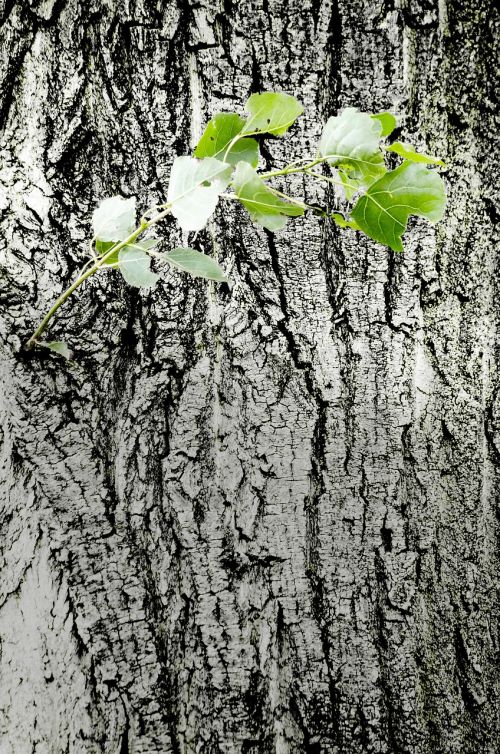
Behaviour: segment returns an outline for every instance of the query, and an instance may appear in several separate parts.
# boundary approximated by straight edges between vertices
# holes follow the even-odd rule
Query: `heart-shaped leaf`
[[[210,156],[201,160],[186,156],[175,159],[172,167],[167,199],[171,205],[171,211],[183,230],[192,231],[200,230],[205,226],[208,219],[214,211],[220,194],[229,183],[232,166]]]
[[[389,146],[385,147],[386,151],[395,153],[407,160],[414,162],[429,164],[435,164],[444,167],[446,166],[442,159],[432,156],[416,152],[411,145],[400,142],[395,142]]]
[[[242,130],[242,134],[265,133],[276,135],[283,135],[303,111],[302,105],[292,96],[282,93],[265,92],[251,95],[245,105],[245,110],[250,114]]]
[[[410,215],[420,215],[435,223],[441,219],[444,212],[446,197],[443,181],[438,174],[421,164],[406,162],[389,172],[369,188],[366,194],[358,200],[351,214],[361,230],[373,239],[397,251],[403,251],[402,238]]]
[[[119,196],[115,196],[103,200],[93,213],[92,219],[93,231],[94,237],[100,241],[106,242],[123,240],[133,232],[135,228],[136,203],[135,196],[129,199],[125,199]]]
[[[258,144],[253,138],[242,138],[235,142],[228,153],[228,147],[236,136],[242,131],[245,121],[239,115],[232,113],[220,113],[210,120],[194,152],[194,156],[199,158],[212,157],[223,160],[234,166],[239,161],[246,161],[254,167],[258,165],[259,151]]]
[[[159,278],[157,274],[151,271],[150,266],[151,259],[145,250],[149,246],[144,243],[131,244],[124,247],[118,252],[118,262],[119,268],[126,282],[130,285],[137,287],[149,287],[155,285]]]
[[[290,203],[277,196],[267,187],[252,168],[246,162],[239,162],[236,168],[232,184],[239,199],[248,211],[253,221],[273,232],[284,227],[288,217],[302,215],[305,210],[301,207]]]
[[[382,124],[380,120],[372,118],[369,114],[359,112],[356,108],[347,108],[339,115],[329,119],[326,124],[319,145],[319,149],[321,157],[327,157],[330,165],[340,167],[345,167],[348,171],[349,176],[359,181],[361,187],[367,187],[385,173],[386,169],[380,147],[380,142],[382,131]]]
[[[188,273],[194,277],[199,277],[220,282],[227,282],[227,277],[222,269],[215,260],[206,255],[188,247],[179,247],[173,249],[165,255],[163,257],[171,266]]]

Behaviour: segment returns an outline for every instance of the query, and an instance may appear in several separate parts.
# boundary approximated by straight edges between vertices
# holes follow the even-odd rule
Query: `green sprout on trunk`
[[[55,301],[25,346],[27,350],[43,346],[69,359],[70,351],[62,341],[45,342],[40,339],[58,310],[88,278],[103,269],[117,268],[130,286],[153,287],[160,276],[150,268],[153,258],[188,274],[221,283],[229,280],[214,258],[188,247],[161,253],[157,249],[159,239],[144,237],[144,233],[171,214],[184,232],[204,229],[221,198],[240,202],[248,212],[252,221],[272,232],[280,231],[291,218],[299,217],[309,210],[332,221],[342,228],[360,232],[397,252],[403,251],[402,239],[410,215],[419,215],[436,224],[443,217],[446,201],[445,186],[440,176],[430,165],[445,167],[441,159],[416,152],[410,144],[385,142],[397,125],[395,116],[388,112],[369,114],[350,107],[328,120],[323,129],[316,155],[295,161],[278,170],[258,172],[259,138],[284,135],[304,110],[293,96],[282,93],[267,92],[252,95],[245,104],[246,117],[233,113],[219,113],[210,120],[192,156],[176,157],[172,166],[166,202],[145,213],[137,224],[135,199],[116,196],[104,199],[93,213],[92,258],[78,277]],[[310,179],[335,185],[344,204],[344,212],[324,210],[283,193],[272,186],[272,179],[300,173]],[[393,170],[388,169],[385,158],[386,153],[398,155],[403,162]]]

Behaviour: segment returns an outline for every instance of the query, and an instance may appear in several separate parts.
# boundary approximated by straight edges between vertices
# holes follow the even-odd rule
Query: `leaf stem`
[[[325,176],[319,173],[313,171],[307,170],[307,174],[312,176],[319,180],[322,180],[333,184],[340,187],[345,188],[346,186],[355,190],[360,188],[354,184],[347,182],[343,183],[342,181],[338,181],[328,176]]]
[[[293,167],[298,163],[292,163],[280,170],[259,174],[259,176],[263,181],[273,177],[283,176],[289,174],[307,172],[311,168],[327,160],[331,156],[326,156],[317,158],[299,168]]]
[[[292,197],[282,192],[275,188],[269,187],[269,190],[276,195],[285,199],[291,203],[306,209],[312,208],[313,206]]]
[[[33,349],[39,338],[46,329],[49,323],[58,310],[65,302],[84,281],[100,269],[110,257],[127,245],[132,244],[142,232],[166,217],[170,212],[170,206],[167,206],[163,211],[147,222],[143,217],[139,226],[125,239],[116,243],[111,249],[102,256],[98,258],[90,268],[82,274],[59,296],[43,318],[35,331],[26,344],[25,349],[28,351]]]

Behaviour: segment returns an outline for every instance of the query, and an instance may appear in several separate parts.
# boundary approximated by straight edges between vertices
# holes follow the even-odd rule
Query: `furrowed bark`
[[[265,753],[495,754],[498,744],[498,462],[499,458],[497,234],[494,198],[494,14],[489,2],[393,3],[339,0],[173,3],[82,3],[72,0],[25,3],[6,0],[0,8],[1,122],[0,219],[2,438],[0,650],[0,754],[118,754]],[[169,272],[152,292],[129,289],[111,269],[89,280],[51,326],[51,337],[68,341],[75,351],[74,363],[21,348],[41,317],[86,261],[91,212],[99,199],[113,194],[136,195],[142,210],[165,198],[172,158],[190,151],[212,113],[239,108],[250,92],[284,90],[300,98],[306,111],[287,138],[267,141],[264,164],[269,171],[315,150],[323,121],[346,105],[401,114],[401,138],[445,157],[449,201],[446,219],[436,227],[414,221],[402,256],[314,217],[299,218],[275,236],[252,226],[243,210],[226,206],[215,215],[220,260],[230,270],[231,290]],[[324,187],[313,189],[298,175],[276,184],[312,202],[324,199]],[[165,249],[183,242],[175,223],[165,221]],[[199,250],[210,249],[210,234],[199,235]]]

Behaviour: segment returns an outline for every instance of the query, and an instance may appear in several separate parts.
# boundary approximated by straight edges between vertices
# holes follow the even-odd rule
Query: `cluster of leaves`
[[[135,198],[125,200],[120,197],[113,197],[103,201],[93,214],[93,224],[96,251],[103,260],[105,265],[119,268],[126,282],[133,286],[148,287],[155,285],[160,276],[150,269],[151,256],[158,255],[159,259],[167,262],[174,268],[188,272],[194,276],[199,276],[225,283],[227,278],[214,260],[208,256],[189,248],[174,248],[167,254],[157,254],[156,250],[161,240],[157,238],[133,239],[117,249],[117,245],[135,234],[136,217]],[[192,197],[188,191],[183,198],[180,191],[179,212],[183,211],[184,204]],[[171,187],[177,185],[171,180]]]
[[[158,238],[138,238],[168,214],[172,215],[184,231],[198,231],[205,227],[221,196],[239,201],[248,212],[253,222],[273,232],[282,229],[290,217],[302,216],[307,209],[319,210],[303,201],[286,195],[268,183],[274,178],[297,173],[336,185],[344,212],[318,210],[341,227],[359,231],[396,251],[403,251],[402,238],[410,215],[419,215],[434,223],[442,218],[446,198],[442,179],[429,165],[445,166],[441,159],[416,152],[411,145],[398,142],[387,145],[386,141],[397,125],[395,116],[387,112],[368,114],[349,107],[327,121],[320,139],[316,155],[290,164],[280,170],[258,173],[259,143],[263,137],[278,137],[284,135],[304,110],[294,97],[281,93],[266,92],[252,95],[245,104],[246,118],[234,113],[219,113],[210,120],[192,156],[177,157],[173,162],[166,204],[156,206],[156,215],[145,214],[137,227],[135,200],[116,197],[105,199],[94,212],[92,248],[95,265],[81,277],[81,281],[102,267],[117,267],[129,284],[142,287],[153,286],[159,276],[149,268],[153,257],[189,274],[220,282],[227,281],[225,274],[214,259],[191,248],[176,248],[166,253],[158,253]],[[33,345],[55,311],[68,296],[63,294],[27,345]],[[385,159],[387,152],[402,157],[402,163],[392,171],[388,169]],[[70,287],[68,295],[80,284],[80,279]],[[60,342],[53,347],[61,353]]]
[[[322,179],[312,168],[326,162],[333,170],[333,182],[337,179],[347,201],[357,198],[349,217],[333,211],[330,216],[338,225],[358,230],[397,251],[402,251],[402,237],[410,214],[420,215],[433,222],[441,219],[445,204],[444,184],[437,173],[426,168],[428,164],[445,165],[439,158],[417,153],[411,146],[398,142],[388,145],[382,143],[396,127],[396,118],[389,112],[370,115],[348,107],[339,115],[329,119],[321,136],[317,157],[262,176],[256,170],[259,159],[259,144],[255,136],[282,136],[304,110],[295,98],[284,93],[268,93],[251,95],[245,106],[248,115],[246,119],[235,113],[220,113],[210,120],[194,152],[194,157],[178,157],[173,163],[166,204],[184,231],[200,231],[215,210],[220,195],[230,185],[234,192],[229,198],[237,198],[248,211],[253,222],[273,232],[283,228],[288,218],[302,215],[308,206],[266,185],[266,179],[295,172],[301,172]],[[108,250],[108,243],[120,241],[132,232],[135,226],[135,207],[133,199],[125,200],[116,197],[104,201],[94,214],[93,224],[97,251],[102,254]],[[127,246],[107,262],[119,267],[128,283],[134,285],[154,285],[158,276],[149,270],[148,253],[157,245],[154,239]],[[220,281],[225,279],[224,274],[210,258],[200,259],[200,254],[191,249],[175,249],[162,257],[175,267],[197,275]],[[395,153],[403,158],[403,163],[394,170],[388,171],[383,153]]]

